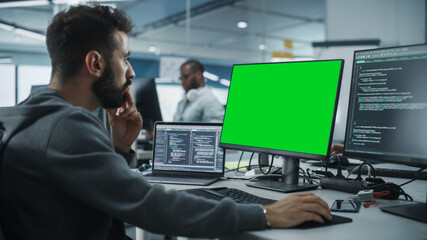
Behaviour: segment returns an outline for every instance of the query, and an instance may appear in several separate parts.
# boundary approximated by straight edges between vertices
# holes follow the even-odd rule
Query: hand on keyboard
[[[297,226],[307,221],[322,223],[331,220],[330,210],[326,202],[312,193],[304,193],[294,194],[284,199],[277,201],[256,196],[238,189],[222,187],[224,188],[209,188],[189,189],[185,190],[186,192],[212,199],[219,200],[225,198],[229,198],[239,203],[255,203],[263,205],[265,209],[267,209],[268,220],[273,228],[289,228]]]
[[[323,200],[317,196],[311,193],[300,193],[298,194],[293,194],[288,197],[277,202],[271,205],[264,206],[267,210],[268,219],[270,223],[272,228],[290,228],[298,225],[306,221],[315,221],[323,224],[327,220],[332,220],[329,208],[327,203]]]

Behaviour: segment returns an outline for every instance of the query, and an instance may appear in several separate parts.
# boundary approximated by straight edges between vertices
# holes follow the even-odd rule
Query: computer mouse
[[[151,165],[147,163],[143,163],[138,169],[141,173],[142,172],[151,168]]]
[[[316,221],[313,220],[304,222],[303,223],[296,226],[295,228],[302,229],[306,229],[322,227],[332,225],[332,221],[324,218],[325,223],[320,223]]]
[[[301,224],[296,226],[295,228],[301,229],[305,229],[321,227],[329,226],[337,224],[352,222],[352,219],[347,217],[338,216],[338,215],[331,214],[332,218],[332,220],[329,220],[324,218],[325,222],[324,223],[320,223],[315,221],[307,221]]]
[[[340,160],[341,166],[347,166],[349,165],[349,161],[345,156],[344,158],[341,154],[340,156],[337,154],[335,154],[331,156],[328,161],[328,166],[337,166],[338,164],[338,160],[339,162]],[[338,159],[339,157],[339,160]]]

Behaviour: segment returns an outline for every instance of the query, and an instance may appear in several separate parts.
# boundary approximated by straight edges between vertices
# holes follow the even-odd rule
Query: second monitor
[[[134,88],[135,104],[138,110],[141,114],[143,119],[143,129],[150,130],[154,130],[154,123],[157,121],[162,121],[162,116],[156,87],[155,78],[144,78],[142,79],[138,79],[134,80]]]
[[[298,182],[299,158],[326,160],[331,145],[342,74],[343,60],[324,60],[317,61],[247,64],[234,65],[233,68],[222,132],[220,146],[226,148],[283,156],[286,157],[282,171],[283,178],[281,182],[261,180],[247,184],[251,186],[287,192],[317,188],[317,185],[305,185]]]
[[[133,82],[133,88],[134,92],[135,104],[137,109],[140,113],[143,119],[143,124],[142,129],[144,129],[146,133],[141,134],[137,142],[141,149],[147,150],[151,150],[153,144],[152,140],[154,132],[154,123],[157,121],[163,121],[162,117],[158,94],[157,92],[156,83],[154,78],[143,78],[141,79],[135,79]]]

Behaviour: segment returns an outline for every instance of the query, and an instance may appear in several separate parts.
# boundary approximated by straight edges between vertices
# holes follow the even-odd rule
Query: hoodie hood
[[[42,88],[35,91],[24,101],[13,107],[4,107],[0,108],[0,156],[2,156],[3,149],[7,143],[16,133],[29,126],[42,116],[50,115],[48,113],[54,112],[61,108],[70,104],[62,100],[62,104],[58,104],[58,101],[53,101],[54,98],[64,99],[55,90],[48,88]]]

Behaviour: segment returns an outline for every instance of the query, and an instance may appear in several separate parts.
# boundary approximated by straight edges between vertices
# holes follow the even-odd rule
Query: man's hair
[[[113,52],[116,48],[116,41],[114,41],[114,34],[115,30],[123,31],[127,34],[131,31],[133,26],[130,20],[123,11],[109,7],[95,4],[91,6],[82,5],[70,7],[68,10],[58,13],[53,19],[47,30],[46,42],[52,65],[52,76],[58,72],[61,79],[66,79],[75,75],[83,65],[86,54],[93,50],[98,51],[106,60],[108,64]]]
[[[182,66],[189,65],[192,71],[194,72],[199,71],[203,73],[204,72],[204,68],[202,64],[198,61],[193,59],[189,59],[191,60],[188,60],[182,64]]]

